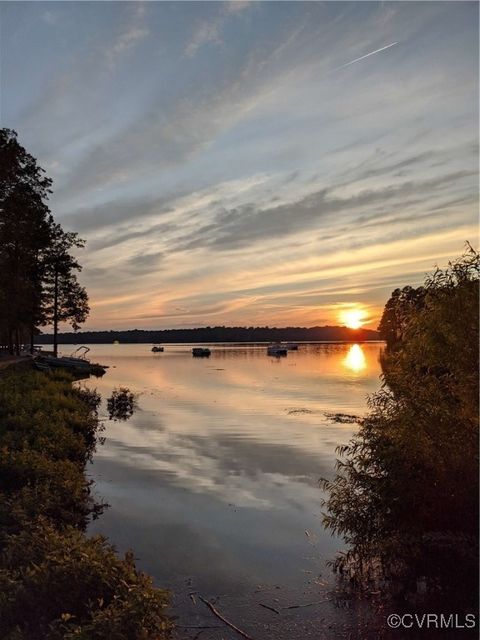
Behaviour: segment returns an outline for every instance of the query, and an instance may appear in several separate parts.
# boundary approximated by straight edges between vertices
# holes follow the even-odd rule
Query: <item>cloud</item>
[[[47,12],[49,23],[62,24],[62,29],[57,29],[51,46],[59,51],[43,64],[47,71],[43,81],[37,88],[38,92],[17,116],[17,128],[33,145],[36,155],[40,157],[44,166],[53,167],[54,187],[57,192],[64,182],[70,182],[71,170],[91,145],[94,149],[103,139],[111,136],[121,109],[115,109],[112,100],[116,74],[112,73],[126,56],[149,35],[145,2],[137,1],[110,5],[119,7],[107,29],[91,27],[90,22],[97,19],[93,3],[83,3],[85,15],[89,29],[87,33],[82,32],[82,13],[77,16],[70,14],[65,3],[58,3],[62,12]],[[78,20],[80,46],[68,46],[68,28]],[[56,133],[48,137],[42,133],[48,130]]]
[[[142,117],[122,127],[112,135],[101,132],[102,143],[84,145],[88,150],[72,170],[57,192],[60,198],[73,197],[80,192],[97,188],[108,189],[134,182],[137,176],[154,176],[160,172],[171,171],[191,161],[201,152],[206,152],[220,135],[240,122],[265,100],[269,99],[272,91],[277,87],[286,71],[282,68],[275,68],[276,46],[267,51],[252,51],[244,58],[237,61],[228,76],[211,87],[198,83],[192,85],[187,96],[167,96],[164,104],[154,103]],[[275,66],[269,70],[270,63]]]
[[[416,197],[418,202],[426,202],[432,199],[432,194],[444,190],[466,178],[473,178],[476,174],[470,171],[458,171],[428,180],[410,181],[377,189],[365,189],[349,197],[338,197],[335,188],[325,188],[311,194],[296,202],[262,209],[251,203],[229,210],[222,210],[215,215],[214,220],[194,231],[191,237],[183,241],[181,249],[190,249],[202,246],[223,250],[239,249],[254,243],[290,235],[314,229],[331,223],[333,215],[337,221],[354,211],[357,218],[361,211],[380,204],[382,213],[387,208],[404,209],[406,197]],[[356,221],[345,217],[345,221],[354,226]],[[470,188],[474,189],[474,180],[470,180]]]
[[[133,256],[128,260],[128,268],[129,272],[133,272],[134,274],[149,273],[153,270],[158,271],[158,266],[164,253],[161,252],[154,253],[140,253]]]
[[[234,14],[239,13],[252,6],[252,0],[231,0],[229,1],[223,2],[222,8],[225,14]]]
[[[236,1],[218,3],[219,10],[216,16],[209,19],[199,21],[195,27],[189,41],[185,47],[184,52],[187,57],[194,57],[202,46],[210,44],[219,45],[223,45],[223,30],[229,18],[237,16],[252,4],[247,1],[238,0]]]
[[[133,4],[130,18],[126,26],[120,29],[114,40],[106,49],[106,55],[109,66],[113,68],[120,57],[139,43],[149,36],[150,32],[146,25],[146,11],[144,1],[138,0]]]
[[[138,220],[143,217],[154,216],[157,218],[168,213],[171,210],[170,205],[180,194],[156,198],[141,196],[141,198],[134,200],[117,201],[117,200],[108,201],[100,205],[77,209],[74,213],[64,216],[63,220],[65,224],[83,233],[101,229],[106,227],[115,226],[128,221],[135,221],[134,225],[138,232]]]
[[[211,21],[213,22],[202,21],[195,30],[190,41],[185,48],[185,54],[190,57],[194,56],[200,48],[206,44],[222,44],[221,31],[221,21],[217,20]]]
[[[115,247],[132,240],[144,239],[147,237],[160,237],[165,236],[177,230],[178,224],[173,221],[169,221],[163,223],[147,226],[139,231],[137,224],[127,225],[120,228],[109,231],[103,235],[96,234],[90,241],[88,247],[93,251]]]

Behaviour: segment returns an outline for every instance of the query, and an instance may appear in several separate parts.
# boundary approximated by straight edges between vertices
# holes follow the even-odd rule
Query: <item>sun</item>
[[[357,308],[353,308],[344,310],[340,314],[340,318],[343,324],[347,327],[353,329],[358,329],[364,324],[365,320],[366,314],[365,310]]]

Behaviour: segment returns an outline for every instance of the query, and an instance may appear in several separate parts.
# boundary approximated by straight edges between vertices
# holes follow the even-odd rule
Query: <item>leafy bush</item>
[[[39,518],[26,530],[9,538],[0,557],[0,629],[3,633],[2,637],[55,640],[62,638],[111,639],[161,638],[170,625],[164,613],[168,600],[166,591],[154,589],[150,578],[136,570],[132,554],[127,554],[124,560],[119,559],[102,536],[87,538],[71,526],[60,533],[47,519]]]
[[[100,428],[97,411],[100,398],[97,394],[72,386],[72,379],[64,374],[49,375],[28,371],[7,373],[0,378],[0,637],[10,640],[48,640],[73,639],[136,640],[165,638],[172,624],[164,612],[168,602],[168,592],[154,587],[150,578],[136,570],[131,552],[123,560],[117,557],[112,546],[102,537],[87,538],[83,532],[90,518],[97,517],[104,506],[93,501],[90,482],[85,478],[84,468],[94,451]]]
[[[3,376],[0,382],[0,442],[10,450],[34,449],[41,452],[50,459],[68,459],[81,465],[85,463],[95,448],[98,425],[97,417],[86,398],[84,391],[79,391],[71,386],[71,378],[63,374],[47,376],[33,371],[21,374],[13,373]]]

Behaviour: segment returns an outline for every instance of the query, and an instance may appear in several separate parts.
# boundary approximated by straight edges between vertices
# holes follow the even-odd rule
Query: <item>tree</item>
[[[64,232],[60,225],[54,224],[52,228],[52,241],[46,253],[44,262],[45,280],[45,302],[43,324],[53,324],[53,335],[54,355],[58,355],[58,327],[60,322],[69,322],[74,330],[78,330],[81,323],[85,322],[89,312],[88,297],[86,290],[79,283],[75,272],[81,271],[81,266],[70,252],[74,248],[80,248],[84,247],[84,241],[78,237],[78,234],[71,232]]]
[[[83,247],[84,243],[75,233],[64,232],[60,225],[55,223],[46,202],[51,191],[52,182],[38,165],[36,161],[18,142],[16,132],[9,129],[0,129],[0,342],[8,345],[9,351],[19,354],[21,345],[29,340],[32,353],[34,339],[39,327],[50,323],[54,325],[55,343],[55,355],[57,350],[58,323],[68,321],[76,331],[89,313],[87,292],[79,283],[76,274],[82,267],[71,254],[72,249]]]
[[[5,128],[0,129],[0,192],[2,201],[17,187],[21,185],[29,188],[31,193],[41,200],[46,200],[51,192],[50,188],[52,183],[50,178],[46,177],[43,169],[37,165],[35,158],[29,154],[19,143],[17,139],[17,133],[13,130]]]
[[[49,209],[45,202],[50,192],[51,181],[37,165],[35,160],[18,142],[14,131],[7,129],[0,129],[0,331],[11,352],[19,353],[20,345],[29,336],[33,336],[34,328],[39,319],[41,291],[40,255],[49,243],[49,232],[52,219]]]
[[[402,342],[403,334],[409,321],[414,311],[422,308],[426,292],[424,287],[414,288],[409,285],[401,289],[395,289],[392,293],[390,298],[386,303],[378,329],[382,339],[386,341],[388,348],[393,349]]]
[[[384,387],[370,399],[370,412],[364,420],[358,433],[346,447],[341,448],[337,476],[331,481],[323,481],[327,492],[325,523],[332,531],[343,535],[351,549],[337,559],[336,566],[361,582],[380,572],[382,577],[403,590],[414,589],[418,578],[424,579],[431,593],[436,592],[459,598],[459,606],[468,603],[468,596],[475,598],[477,578],[478,492],[478,319],[480,259],[478,254],[469,246],[466,253],[443,270],[438,269],[426,280],[421,304],[400,304],[404,311],[400,333],[389,343],[390,333],[384,334],[387,344],[382,363]],[[392,304],[382,319],[391,313]]]

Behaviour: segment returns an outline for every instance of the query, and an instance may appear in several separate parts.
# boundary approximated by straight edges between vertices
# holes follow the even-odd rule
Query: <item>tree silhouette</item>
[[[88,296],[86,290],[79,283],[75,272],[81,271],[82,267],[70,252],[75,248],[80,248],[84,247],[84,241],[78,237],[78,234],[71,232],[64,232],[59,224],[52,224],[52,241],[46,253],[44,266],[45,298],[43,324],[53,324],[53,337],[54,355],[58,355],[58,327],[60,322],[69,322],[75,332],[86,319],[89,313]]]
[[[401,344],[405,330],[412,314],[416,310],[420,310],[424,305],[426,290],[423,286],[416,288],[410,286],[406,286],[401,289],[395,289],[392,293],[390,298],[386,303],[378,329],[380,336],[387,344],[390,349],[394,349]]]
[[[72,249],[83,247],[84,243],[75,233],[65,232],[59,224],[55,223],[47,203],[52,183],[33,157],[18,143],[16,131],[0,128],[0,343],[7,345],[10,353],[20,354],[20,345],[30,341],[31,352],[38,327],[50,323],[54,324],[55,342],[55,354],[57,349],[58,326],[60,322],[70,322],[75,331],[86,318],[89,312],[87,292],[79,283],[76,274],[82,268],[71,254]]]
[[[45,202],[50,192],[51,180],[45,177],[42,169],[38,167],[35,160],[18,142],[14,131],[3,128],[0,132],[0,331],[11,352],[19,353],[21,343],[28,335],[32,338],[35,326],[40,319],[41,295],[41,255],[50,242],[50,231],[52,219],[49,209]]]

